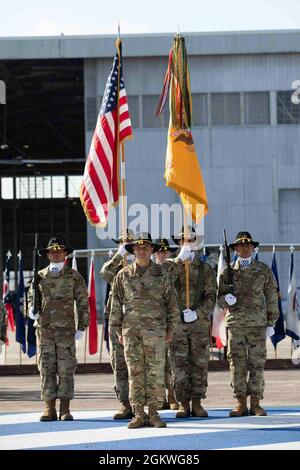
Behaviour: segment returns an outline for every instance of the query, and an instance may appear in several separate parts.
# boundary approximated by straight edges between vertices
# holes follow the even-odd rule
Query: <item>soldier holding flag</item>
[[[215,306],[217,286],[215,273],[209,264],[202,262],[195,251],[199,245],[200,240],[192,227],[188,227],[187,240],[183,231],[173,239],[181,248],[177,258],[168,260],[162,265],[173,278],[181,314],[181,319],[178,323],[170,349],[175,376],[174,385],[176,400],[181,404],[175,418],[200,417],[207,417],[207,411],[202,407],[201,402],[206,396],[210,339],[209,332],[210,316]],[[188,297],[192,303],[187,306],[186,274],[185,264],[187,260],[189,264],[189,288]],[[193,404],[190,409],[190,400]]]

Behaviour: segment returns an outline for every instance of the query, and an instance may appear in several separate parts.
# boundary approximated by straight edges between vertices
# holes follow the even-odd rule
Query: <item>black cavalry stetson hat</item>
[[[125,241],[125,242],[129,242],[134,239],[134,234],[132,230],[131,229],[127,229],[127,235]],[[123,238],[122,234],[117,238],[119,239],[111,239],[117,244],[121,243],[123,242]]]
[[[188,225],[187,228],[187,233],[188,241],[197,241],[198,244],[202,243],[204,239],[205,238],[201,235],[198,235],[195,230],[192,226]],[[181,232],[177,235],[173,235],[172,238],[174,242],[178,245],[181,240],[184,240],[184,228],[183,226]]]
[[[240,231],[236,236],[235,240],[230,244],[229,243],[229,247],[233,250],[235,250],[235,246],[237,245],[246,244],[244,243],[250,244],[255,248],[259,246],[259,242],[253,240],[251,235],[249,232],[245,231]]]
[[[168,240],[164,238],[161,238],[154,240],[154,243],[158,245],[159,245],[159,249],[157,250],[158,252],[169,251],[172,253],[178,250],[178,248],[176,247],[170,247]]]
[[[153,248],[153,252],[155,252],[159,250],[159,245],[153,242],[150,234],[146,232],[139,232],[141,233],[137,233],[129,243],[125,245],[125,249],[130,253],[133,254],[133,247],[136,245],[141,245],[150,244]]]
[[[73,252],[73,248],[67,246],[61,238],[56,236],[53,236],[48,242],[47,247],[39,250],[39,254],[46,254],[48,250],[52,249],[52,250],[56,251],[60,250],[64,250],[66,251],[68,255]]]

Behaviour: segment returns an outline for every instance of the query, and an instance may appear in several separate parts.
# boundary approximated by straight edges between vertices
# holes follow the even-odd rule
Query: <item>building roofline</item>
[[[180,33],[185,37],[189,55],[219,55],[252,54],[293,53],[300,53],[300,29],[298,30],[272,30],[213,32],[198,32]],[[79,35],[69,36],[63,34],[59,36],[32,37],[0,37],[0,60],[25,59],[90,58],[110,58],[114,55],[116,35]],[[168,55],[175,33],[147,33],[143,34],[122,34],[123,44],[123,57],[148,57]]]

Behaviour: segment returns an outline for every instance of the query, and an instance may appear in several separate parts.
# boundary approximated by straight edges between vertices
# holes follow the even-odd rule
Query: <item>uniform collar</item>
[[[46,269],[47,269],[47,271],[46,275],[49,277],[56,279],[61,277],[65,272],[68,267],[69,266],[65,265],[64,266],[61,270],[57,275],[54,275],[50,270],[50,265],[48,265]]]

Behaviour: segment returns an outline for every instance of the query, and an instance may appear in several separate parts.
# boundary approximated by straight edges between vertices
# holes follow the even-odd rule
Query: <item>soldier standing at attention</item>
[[[188,227],[187,240],[184,239],[184,231],[177,236],[173,236],[173,241],[181,247],[177,258],[168,260],[161,267],[169,269],[169,273],[173,278],[174,285],[177,292],[179,306],[181,314],[181,319],[178,323],[171,347],[171,359],[175,376],[174,387],[176,400],[181,404],[175,418],[202,417],[207,417],[209,413],[201,406],[201,400],[206,398],[208,368],[210,341],[210,317],[215,307],[217,286],[215,273],[209,264],[202,262],[195,250],[199,249],[200,240],[193,227]],[[189,260],[189,272],[190,308],[186,304],[186,275],[184,261]],[[192,401],[192,406],[190,409],[190,401]]]
[[[165,392],[164,376],[165,356],[165,343],[172,341],[173,335],[179,312],[172,283],[168,275],[163,273],[160,265],[154,264],[151,260],[151,256],[159,247],[153,243],[149,233],[141,233],[136,235],[133,241],[125,246],[126,250],[135,255],[136,261],[132,264],[122,269],[117,275],[113,284],[112,304],[110,318],[110,335],[118,335],[120,342],[124,344],[124,350],[129,376],[129,400],[134,410],[135,416],[128,424],[128,428],[140,428],[148,424],[154,427],[165,427],[166,423],[161,420],[157,412],[162,406]],[[148,416],[143,409],[148,404]]]
[[[236,407],[229,414],[233,417],[248,415],[247,396],[250,395],[250,415],[266,416],[265,410],[259,406],[259,401],[263,399],[264,385],[264,367],[266,359],[266,338],[274,335],[274,326],[279,314],[278,307],[278,298],[276,282],[271,270],[266,264],[252,259],[253,249],[260,244],[253,240],[249,232],[242,231],[238,233],[234,242],[228,246],[237,253],[238,258],[231,266],[232,282],[226,267],[219,279],[218,303],[220,307],[227,309],[225,317],[225,323],[228,329],[228,353],[227,357],[229,361],[231,377],[231,384],[237,403]],[[230,283],[233,287],[233,293],[230,293]]]
[[[29,291],[28,298],[29,317],[35,321],[38,352],[38,363],[41,379],[41,397],[45,402],[45,411],[39,421],[52,421],[57,420],[56,405],[56,399],[60,399],[59,419],[65,421],[73,419],[69,409],[70,400],[74,398],[74,374],[77,366],[75,340],[82,338],[85,330],[89,323],[88,297],[86,285],[81,275],[64,263],[66,256],[73,251],[59,238],[54,236],[50,239],[46,248],[41,250],[39,254],[45,254],[50,263],[47,267],[39,272],[39,280],[40,306],[39,313],[34,315],[32,305],[32,285]],[[76,302],[78,320],[76,326],[75,322],[74,301]]]
[[[129,400],[129,395],[128,372],[124,354],[124,348],[122,344],[120,344],[118,336],[115,334],[110,334],[110,357],[115,383],[114,388],[117,399],[120,403],[120,409],[114,414],[113,419],[117,420],[130,419],[133,417],[132,409]],[[104,263],[100,273],[101,277],[108,283],[112,285],[114,278],[121,269],[134,261],[134,255],[127,252],[121,236],[119,240],[112,240],[119,245],[116,254],[111,259]],[[112,290],[110,290],[106,308],[106,320],[109,320],[111,304],[111,298]],[[132,238],[132,234],[127,230],[127,237],[126,242],[129,242]]]
[[[172,367],[170,357],[170,343],[166,345],[165,370],[165,383],[167,396],[166,397],[162,409],[178,410],[179,405],[176,401],[174,393],[173,383],[174,377],[174,371],[172,371]],[[161,238],[154,241],[155,244],[159,245],[159,249],[154,253],[155,261],[156,263],[161,265],[163,262],[172,257],[173,257],[178,248],[171,248],[167,239]]]

